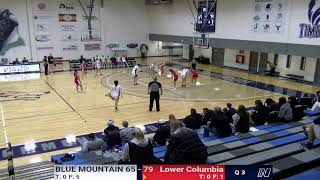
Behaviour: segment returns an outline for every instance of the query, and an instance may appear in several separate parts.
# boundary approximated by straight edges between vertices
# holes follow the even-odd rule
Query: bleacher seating
[[[320,114],[320,110],[313,111],[309,110],[304,110],[305,115],[310,117],[315,116],[319,116]]]

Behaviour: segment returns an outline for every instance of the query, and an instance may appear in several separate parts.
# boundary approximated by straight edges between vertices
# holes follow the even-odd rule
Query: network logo
[[[272,170],[271,168],[259,168],[259,172],[258,173],[257,178],[266,178],[270,177]]]
[[[300,26],[300,38],[320,38],[320,6],[318,2],[317,4],[317,0],[310,0],[310,2],[308,8],[308,19],[310,23],[310,24],[301,23],[299,26]]]

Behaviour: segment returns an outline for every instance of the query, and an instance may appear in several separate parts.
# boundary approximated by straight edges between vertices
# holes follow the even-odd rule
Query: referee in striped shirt
[[[149,111],[151,112],[153,108],[153,103],[155,99],[156,103],[156,107],[158,113],[160,110],[160,106],[159,102],[160,98],[160,93],[162,96],[162,87],[161,83],[157,82],[157,78],[155,77],[153,81],[151,81],[148,85],[148,94],[150,94],[150,98]]]

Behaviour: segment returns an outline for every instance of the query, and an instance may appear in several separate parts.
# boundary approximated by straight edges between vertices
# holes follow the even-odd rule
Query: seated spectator
[[[233,108],[231,103],[227,103],[227,111],[228,109],[227,113],[229,118],[229,122],[233,123],[233,121],[232,116],[237,112],[235,108]]]
[[[316,103],[320,98],[320,91],[317,91],[315,95],[315,96],[312,101],[312,105]]]
[[[168,164],[204,164],[206,163],[207,155],[207,147],[203,144],[201,140],[198,136],[196,132],[195,132],[191,129],[184,127],[183,123],[180,121],[175,121],[170,124],[170,134],[171,136],[169,140],[169,144],[167,148],[167,150],[164,157],[164,162]]]
[[[232,117],[234,121],[233,122],[232,126],[235,132],[238,133],[246,133],[250,131],[249,120],[249,114],[246,110],[245,106],[243,105],[239,105],[237,113]]]
[[[305,115],[304,111],[304,107],[301,106],[298,101],[296,97],[292,96],[291,95],[288,99],[288,103],[289,103],[292,110],[293,117],[292,118],[293,121],[300,121]]]
[[[317,100],[319,101],[316,101],[313,105],[311,109],[311,111],[320,111],[320,99]]]
[[[87,152],[101,149],[106,147],[106,146],[105,142],[101,139],[100,138],[96,138],[96,136],[92,133],[90,134],[89,134],[87,138],[88,138],[88,141],[85,141],[83,144],[81,151],[83,152]]]
[[[202,116],[195,111],[197,110],[192,108],[191,110],[191,114],[184,119],[183,122],[187,128],[194,129],[199,129],[201,127],[202,123]]]
[[[276,111],[277,109],[276,103],[273,99],[269,98],[267,98],[265,102],[265,106],[267,109],[268,113],[271,113],[272,111]]]
[[[170,124],[175,121],[176,121],[175,115],[171,114],[169,116],[169,121],[165,124],[161,126],[160,127],[156,132],[153,138],[154,142],[155,142],[159,145],[162,146],[166,145],[166,143],[170,137]]]
[[[123,144],[127,143],[132,140],[133,128],[129,127],[128,128],[129,124],[127,121],[123,121],[122,123],[123,127],[124,128],[120,130],[120,134],[122,141]]]
[[[18,58],[16,58],[15,61],[14,60],[12,64],[20,64],[20,60],[19,62]]]
[[[281,105],[278,115],[278,121],[280,122],[289,123],[287,122],[292,121],[293,116],[292,109],[290,106],[289,102],[288,104],[285,97],[281,97],[280,99],[279,97],[279,104],[281,104]]]
[[[308,128],[307,129],[304,125],[303,128],[304,132],[307,137],[308,140],[307,143],[305,143],[301,142],[300,144],[305,148],[309,150],[313,148],[313,144],[315,140],[316,139],[320,139],[320,118],[318,118],[320,117],[316,118],[313,122],[312,126]]]
[[[266,123],[267,122],[268,112],[267,108],[264,106],[261,100],[256,100],[255,102],[255,106],[252,112],[251,117],[253,121],[256,125],[262,125]]]
[[[109,120],[107,123],[107,127],[108,126],[104,131],[105,137],[105,139],[107,143],[108,147],[113,147],[117,145],[121,145],[122,143],[122,141],[120,135],[120,129],[114,125],[114,121],[113,120]]]
[[[228,113],[228,109],[226,107],[224,108],[223,109],[223,115],[226,120],[227,118],[228,123],[232,124],[233,123],[232,116],[230,120]]]
[[[122,164],[122,163],[139,164],[152,164],[154,163],[153,158],[153,147],[151,141],[146,138],[145,137],[142,131],[138,128],[134,128],[133,133],[133,139],[127,143],[125,145],[123,153],[121,159],[119,163]]]
[[[311,108],[312,106],[312,100],[309,96],[308,93],[304,93],[303,95],[299,100],[299,104],[306,107],[307,108]]]
[[[28,59],[27,61],[26,57],[23,57],[22,64],[28,64]]]
[[[269,97],[266,101],[266,103],[268,99],[269,106],[266,106],[268,110],[269,114],[268,119],[268,123],[277,122],[279,118],[278,119],[278,114],[283,103],[283,101],[280,101],[280,97],[279,100],[279,102],[277,103],[271,99]]]
[[[207,109],[209,108],[203,108],[203,114],[202,123],[203,125],[207,125],[207,122],[212,121],[212,120],[214,116],[214,111],[212,110]]]
[[[227,137],[231,135],[232,134],[232,130],[229,123],[228,124],[228,120],[223,114],[220,107],[215,107],[214,109],[215,115],[211,121],[209,121],[207,126],[204,126],[204,137],[208,137],[209,136],[209,132],[211,132],[217,136],[222,137]]]

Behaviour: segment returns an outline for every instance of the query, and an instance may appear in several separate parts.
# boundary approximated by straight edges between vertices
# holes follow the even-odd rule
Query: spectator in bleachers
[[[129,142],[125,144],[124,150],[121,159],[119,163],[121,164],[125,163],[136,164],[150,164],[154,163],[153,158],[153,147],[151,141],[145,137],[142,131],[138,128],[134,128],[133,132],[133,136],[134,138]]]
[[[23,57],[22,64],[28,64],[28,59],[27,61],[26,57]]]
[[[170,124],[170,134],[171,136],[169,140],[169,144],[167,148],[167,150],[164,157],[164,162],[168,164],[204,164],[206,163],[207,155],[207,150],[206,146],[202,143],[201,139],[198,137],[197,133],[190,129],[185,127],[181,121],[175,121]]]
[[[208,137],[209,136],[209,132],[211,132],[217,136],[222,137],[227,137],[231,135],[232,134],[232,130],[229,123],[228,124],[228,119],[224,116],[222,111],[220,107],[215,107],[214,110],[215,115],[212,120],[207,123],[209,125],[204,126],[204,137]]]
[[[250,128],[249,125],[249,114],[246,110],[246,109],[244,105],[239,105],[237,112],[237,113],[232,116],[233,120],[234,120],[232,126],[235,132],[238,133],[245,133],[249,132]]]
[[[113,120],[109,120],[107,123],[107,127],[104,131],[105,136],[105,140],[107,143],[108,147],[113,147],[117,145],[121,145],[122,143],[121,137],[120,134],[120,129],[114,125],[114,121]]]
[[[313,144],[315,140],[316,139],[320,139],[320,118],[318,118],[320,117],[316,118],[313,122],[312,126],[308,128],[307,129],[304,125],[303,128],[304,132],[307,137],[308,140],[307,143],[302,142],[300,143],[304,148],[309,149],[309,150],[313,148]]]
[[[202,116],[195,111],[197,110],[193,108],[189,111],[191,111],[191,114],[186,117],[185,117],[183,121],[186,127],[192,129],[199,129],[201,127],[202,123]]]
[[[229,122],[233,122],[232,116],[237,112],[235,108],[233,108],[231,103],[227,103],[227,109],[228,109],[227,113],[229,118]]]
[[[287,123],[291,121],[292,121],[293,116],[292,109],[290,106],[291,105],[287,102],[285,97],[281,97],[280,99],[279,97],[279,105],[281,105],[280,108],[278,115],[278,121],[281,122]]]
[[[318,99],[313,105],[311,109],[311,111],[320,111],[320,99]]]
[[[312,102],[312,105],[316,103],[320,98],[320,91],[317,91],[315,95],[317,95],[313,98]]]
[[[268,112],[267,108],[264,106],[261,100],[256,100],[255,102],[255,106],[252,112],[251,117],[253,121],[256,125],[262,125],[266,123],[267,122]]]
[[[203,114],[202,123],[203,125],[207,125],[207,122],[212,121],[212,120],[214,116],[214,111],[212,110],[207,109],[209,108],[203,108]]]
[[[120,130],[120,134],[121,138],[123,144],[127,143],[132,140],[133,136],[132,138],[133,132],[133,128],[129,127],[128,128],[129,124],[128,121],[123,121],[122,123],[123,127],[124,128]]]
[[[223,111],[223,115],[226,120],[227,118],[228,123],[232,124],[233,122],[232,116],[230,119],[228,114],[228,110],[225,106],[222,111]]]
[[[312,106],[312,100],[309,95],[308,93],[304,93],[303,95],[299,100],[299,104],[307,108],[311,108]]]
[[[169,116],[169,121],[165,124],[161,125],[159,129],[156,132],[153,138],[153,139],[158,145],[162,146],[166,145],[166,143],[170,137],[170,124],[175,121],[176,121],[175,115],[171,114]]]
[[[88,140],[84,142],[82,147],[81,151],[84,152],[92,151],[101,149],[106,147],[106,146],[105,142],[101,139],[100,138],[96,138],[96,136],[92,133],[90,134],[89,134],[87,138]]]
[[[12,64],[17,65],[15,64],[20,64],[20,62],[18,58],[16,58],[15,61],[12,62]]]
[[[296,97],[292,96],[291,95],[288,99],[288,103],[289,103],[292,110],[292,117],[293,115],[292,120],[295,121],[300,121],[305,115],[304,111],[304,107],[301,106],[298,101]]]

